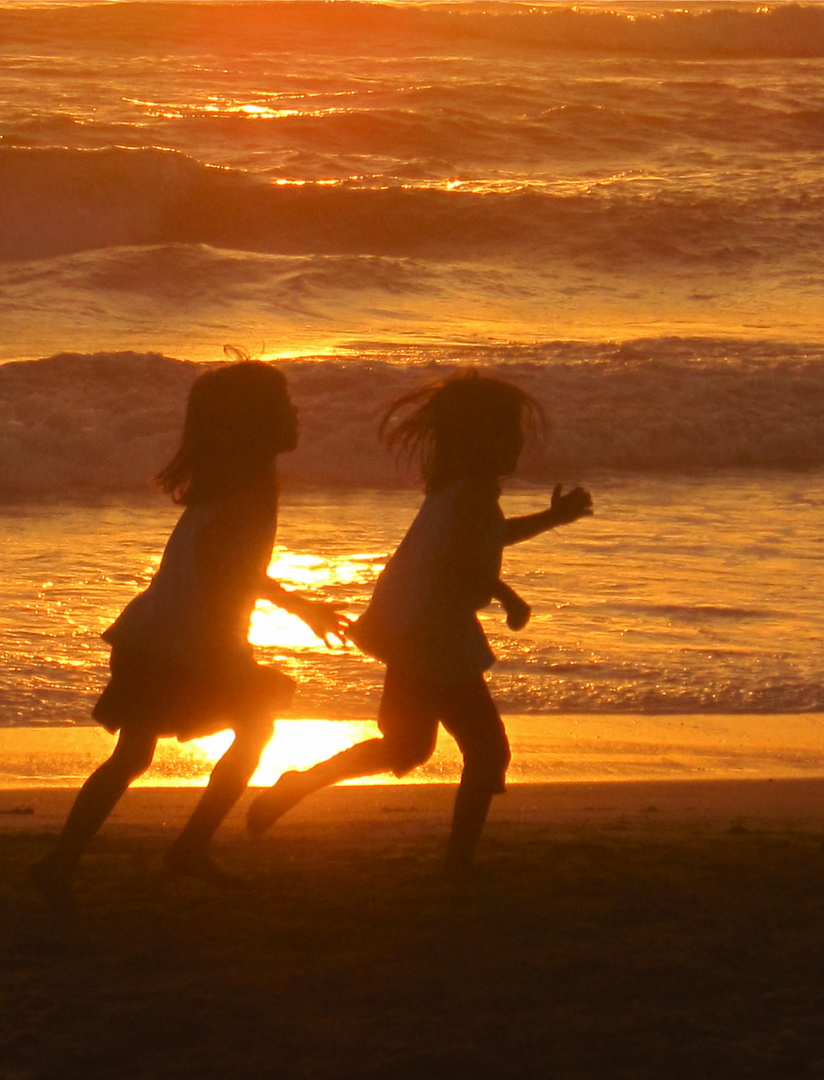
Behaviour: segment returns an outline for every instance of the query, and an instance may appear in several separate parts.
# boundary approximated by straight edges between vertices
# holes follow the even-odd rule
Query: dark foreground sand
[[[250,877],[248,890],[229,893],[157,875],[160,855],[198,795],[191,789],[138,789],[128,795],[84,862],[78,892],[84,915],[76,927],[61,927],[44,914],[24,881],[27,868],[46,848],[74,793],[60,790],[0,791],[0,1080],[283,1078],[319,1080],[415,1080],[465,1078],[681,1080],[824,1077],[824,780],[787,781],[518,785],[496,803],[473,883],[451,884],[438,871],[453,790],[438,786],[345,788],[323,793],[289,815],[260,842],[245,839],[241,807],[221,834],[216,853],[225,865]]]

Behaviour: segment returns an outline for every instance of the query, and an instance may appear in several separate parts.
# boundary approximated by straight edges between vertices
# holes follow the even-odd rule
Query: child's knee
[[[491,791],[494,795],[505,792],[506,775],[511,759],[509,744],[504,742],[467,752],[464,759],[463,781],[478,789],[482,788]]]
[[[274,723],[270,717],[256,718],[237,728],[235,732],[235,738],[228,752],[235,761],[242,759],[256,766],[265,748],[274,734]]]
[[[152,763],[156,747],[155,740],[124,739],[122,736],[107,764],[112,771],[121,774],[129,783],[146,772]]]
[[[272,739],[274,732],[274,721],[269,715],[256,717],[236,732],[236,741],[249,746],[257,748],[261,751]]]
[[[412,741],[408,740],[400,741],[385,739],[384,745],[390,770],[397,777],[403,777],[430,759],[435,747],[428,741]]]

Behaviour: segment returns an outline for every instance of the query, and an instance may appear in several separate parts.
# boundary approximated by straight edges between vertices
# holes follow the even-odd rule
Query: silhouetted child
[[[189,739],[232,728],[236,735],[232,745],[214,767],[208,785],[188,822],[165,856],[166,868],[220,884],[232,880],[212,860],[207,847],[219,824],[244,791],[273,732],[273,714],[289,705],[295,683],[282,672],[256,664],[246,635],[256,599],[263,598],[301,617],[325,641],[345,625],[333,606],[300,597],[266,576],[276,532],[277,502],[276,455],[295,449],[298,436],[297,411],[291,403],[283,374],[263,362],[245,361],[207,371],[191,386],[181,447],[156,480],[185,509],[168,541],[158,570],[146,591],[133,599],[103,636],[111,645],[111,679],[92,712],[97,721],[120,736],[111,757],[90,776],[80,791],[54,849],[32,869],[31,878],[55,912],[72,911],[72,878],[80,856],[132,781],[150,767],[159,737]]]
[[[391,771],[400,777],[429,759],[435,748],[439,721],[452,734],[463,753],[464,767],[456,798],[447,861],[448,870],[460,873],[471,865],[493,795],[502,792],[510,754],[506,732],[483,675],[495,660],[475,613],[496,597],[506,606],[509,625],[519,629],[529,620],[529,606],[499,579],[502,548],[591,513],[591,496],[579,487],[564,495],[557,486],[548,509],[528,516],[505,519],[499,505],[499,478],[514,472],[524,443],[524,428],[543,419],[539,407],[528,395],[508,383],[468,370],[400,399],[386,415],[380,430],[390,447],[419,460],[427,494],[412,526],[377,581],[369,608],[348,632],[359,648],[387,663],[379,717],[381,737],[362,742],[303,772],[289,771],[251,803],[247,825],[257,835],[307,794],[341,780]]]

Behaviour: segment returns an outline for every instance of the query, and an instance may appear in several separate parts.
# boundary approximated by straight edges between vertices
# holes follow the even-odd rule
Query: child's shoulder
[[[470,475],[462,478],[452,485],[454,502],[457,511],[464,514],[485,516],[497,510],[500,494],[500,486],[496,480],[483,476]]]
[[[491,483],[484,478],[466,477],[451,486],[451,514],[453,527],[466,543],[480,539],[498,528],[502,516],[499,501],[500,489],[496,482]]]
[[[189,507],[200,520],[201,531],[211,537],[230,534],[241,535],[248,533],[255,534],[261,531],[274,528],[277,520],[277,498],[275,492],[259,489],[254,491],[248,490],[233,493],[223,498]]]
[[[480,503],[497,502],[502,492],[497,478],[481,474],[468,473],[457,477],[436,488],[428,490],[427,496],[464,503]]]

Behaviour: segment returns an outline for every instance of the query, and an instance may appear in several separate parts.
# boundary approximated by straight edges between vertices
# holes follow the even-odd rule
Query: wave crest
[[[552,419],[552,434],[542,456],[526,460],[521,472],[532,481],[548,483],[605,471],[686,472],[744,469],[806,469],[824,467],[824,365],[821,357],[800,352],[790,359],[729,359],[728,344],[661,340],[593,348],[590,356],[562,344],[517,350],[510,358],[489,351],[417,355],[366,353],[355,359],[305,359],[280,362],[302,414],[299,450],[282,458],[283,473],[294,486],[325,485],[380,487],[412,482],[376,444],[376,430],[383,411],[395,398],[463,362],[481,364],[485,370],[516,382],[544,403]],[[154,354],[102,353],[88,355],[70,354],[0,366],[0,492],[10,495],[117,491],[142,488],[172,454],[180,431],[189,386],[203,366]]]
[[[253,50],[262,41],[286,37],[298,46],[308,41],[335,49],[341,40],[354,39],[365,49],[445,48],[459,38],[464,46],[469,41],[536,52],[580,51],[700,58],[725,57],[819,57],[824,55],[824,13],[818,4],[786,3],[741,8],[697,5],[662,11],[660,5],[616,4],[617,10],[596,11],[585,7],[547,7],[510,2],[390,5],[362,2],[327,3],[316,0],[281,0],[277,3],[242,2],[198,4],[173,4],[143,0],[115,4],[35,6],[30,10],[0,10],[0,36],[60,39],[63,44],[99,42],[110,48],[157,50],[194,42],[211,51]]]
[[[323,254],[472,259],[488,255],[581,258],[609,265],[640,257],[722,265],[780,255],[788,249],[818,251],[821,245],[824,197],[812,189],[802,198],[776,191],[768,202],[747,209],[727,193],[666,192],[652,198],[634,185],[606,185],[583,191],[541,191],[529,188],[500,192],[394,187],[375,188],[325,183],[276,184],[237,171],[203,165],[176,151],[114,147],[93,150],[56,148],[0,148],[0,197],[7,215],[0,238],[0,260],[19,261],[48,258],[95,249],[173,244],[200,244],[220,249],[278,255]]]

